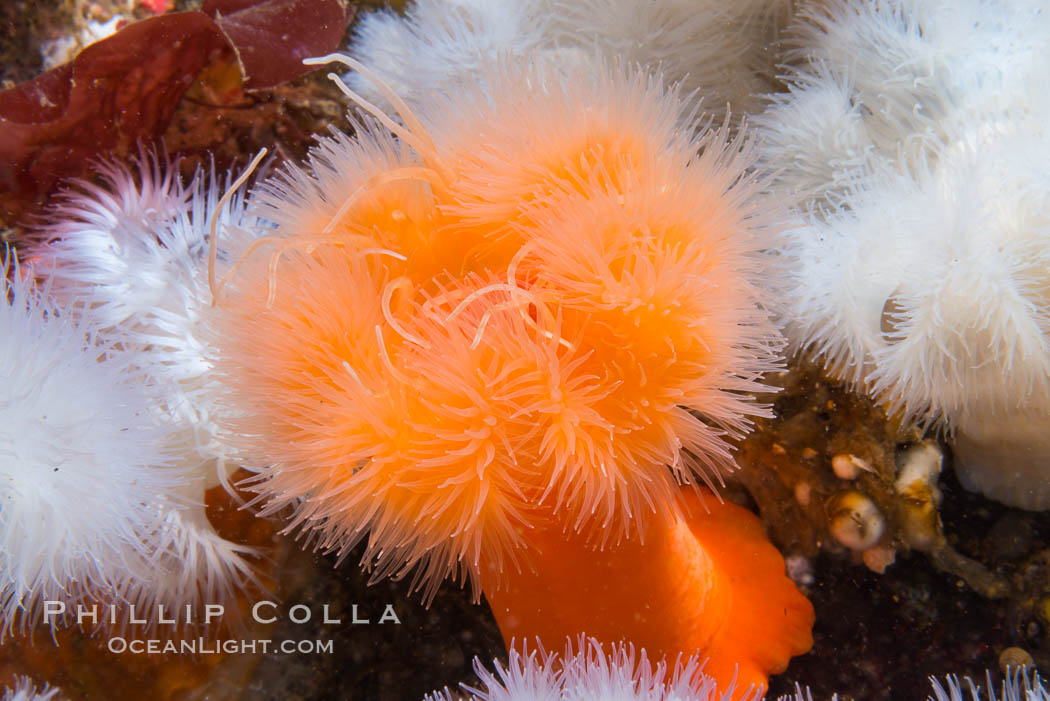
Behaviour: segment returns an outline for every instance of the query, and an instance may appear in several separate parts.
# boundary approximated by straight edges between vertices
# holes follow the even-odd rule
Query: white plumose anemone
[[[227,481],[229,452],[221,438],[224,410],[218,399],[204,312],[211,303],[207,267],[211,221],[227,239],[244,237],[267,227],[245,213],[245,198],[237,194],[228,202],[221,202],[218,178],[198,174],[189,185],[181,185],[174,165],[143,155],[134,170],[115,163],[102,165],[103,186],[81,183],[67,193],[38,234],[44,242],[34,251],[40,273],[47,275],[51,294],[78,313],[97,319],[99,337],[120,345],[129,360],[157,387],[154,417],[170,431],[175,465],[182,482],[177,489],[158,494],[151,505],[160,524],[152,534],[149,559],[128,564],[125,581],[151,583],[129,600],[140,605],[162,604],[168,607],[222,602],[255,577],[247,557],[255,551],[223,539],[208,522],[204,506],[205,489]],[[225,268],[225,251],[219,250],[220,261]]]
[[[954,4],[909,0],[849,2],[837,0],[812,8],[795,29],[790,93],[778,96],[759,121],[765,139],[764,165],[781,172],[772,190],[793,204],[798,221],[788,231],[785,251],[792,288],[783,311],[788,337],[908,421],[946,429],[956,440],[956,465],[963,484],[1008,504],[1031,509],[1050,508],[1050,214],[1050,135],[1045,128],[1050,100],[1030,88],[1050,71],[1050,16],[1043,4],[1026,0],[968,0]]]
[[[86,597],[135,596],[136,583],[126,579],[127,563],[151,558],[150,536],[159,526],[154,498],[177,487],[178,479],[170,449],[170,430],[157,421],[151,406],[157,398],[147,391],[142,373],[129,366],[122,352],[100,339],[89,312],[74,318],[69,309],[47,302],[18,268],[3,264],[3,271],[10,274],[0,285],[5,302],[0,308],[0,613],[5,633],[41,623],[43,601],[71,602]]]
[[[754,689],[737,696],[735,686],[719,691],[714,679],[704,674],[702,662],[693,657],[670,664],[664,661],[650,662],[644,650],[638,652],[629,644],[613,645],[608,653],[596,639],[581,637],[577,643],[568,640],[563,654],[545,652],[541,644],[530,651],[526,645],[512,647],[505,667],[497,661],[493,673],[476,657],[473,668],[485,688],[477,689],[463,685],[470,701],[566,701],[580,699],[600,701],[760,701],[760,691]],[[427,695],[423,701],[451,701],[457,697],[449,689]]]
[[[788,92],[771,95],[771,105],[754,121],[762,127],[766,165],[781,172],[776,189],[804,209],[835,205],[859,183],[864,184],[879,168],[890,165],[906,173],[937,157],[941,147],[959,136],[958,125],[980,126],[989,116],[1031,113],[1029,79],[1037,77],[1047,54],[1046,30],[1048,20],[1038,0],[960,0],[951,4],[934,0],[834,0],[805,4],[786,33],[784,57],[788,60]]]
[[[416,0],[403,17],[388,11],[372,12],[363,18],[349,51],[411,104],[434,92],[446,93],[456,85],[476,83],[484,77],[484,66],[496,58],[525,57],[554,65],[599,65],[600,61],[613,59],[662,70],[668,83],[681,82],[684,93],[699,90],[707,110],[722,120],[730,103],[734,116],[757,110],[760,94],[769,90],[773,71],[770,52],[765,49],[789,14],[790,3],[783,0],[745,0],[730,4],[715,0],[472,0]],[[349,79],[354,90],[381,105],[384,101],[369,81],[352,74]]]

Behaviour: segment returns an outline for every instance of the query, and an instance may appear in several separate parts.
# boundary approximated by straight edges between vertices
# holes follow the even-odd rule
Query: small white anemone
[[[402,16],[389,11],[372,12],[362,19],[349,51],[411,104],[436,93],[447,93],[458,84],[472,84],[483,78],[485,66],[497,59],[519,57],[572,67],[616,59],[663,72],[668,83],[680,82],[685,93],[697,90],[704,96],[705,108],[721,120],[731,104],[734,116],[758,109],[758,95],[770,89],[773,70],[768,45],[788,16],[791,4],[783,0],[744,0],[730,4],[713,0],[626,0],[416,0]],[[384,105],[384,101],[369,81],[355,74],[348,77],[351,87],[371,101]]]
[[[225,480],[230,452],[221,438],[223,409],[217,398],[213,351],[208,342],[206,311],[212,300],[207,267],[211,224],[226,242],[250,239],[270,227],[246,212],[246,199],[240,191],[224,202],[221,196],[230,179],[198,172],[188,186],[181,183],[174,163],[162,163],[158,157],[143,153],[133,169],[112,161],[99,165],[103,185],[78,181],[49,212],[37,234],[42,242],[34,251],[40,273],[47,275],[51,296],[79,310],[88,308],[99,321],[101,335],[120,339],[122,347],[137,351],[144,370],[164,389],[164,400],[157,408],[183,431],[184,456],[199,466],[208,487]],[[225,272],[230,257],[224,244],[218,248],[219,273]]]
[[[771,189],[794,206],[796,223],[788,228],[784,253],[791,288],[782,312],[793,346],[807,351],[908,422],[942,429],[956,438],[956,463],[963,484],[1005,503],[1031,509],[1050,509],[1050,292],[1050,138],[1045,126],[1050,99],[1029,86],[1050,71],[1050,12],[1033,0],[967,0],[951,4],[912,0],[846,2],[834,0],[808,12],[794,31],[790,93],[777,97],[759,121],[764,135],[764,165],[780,172]]]
[[[481,74],[485,67],[500,58],[532,54],[541,47],[545,37],[546,19],[535,13],[530,0],[419,0],[410,5],[404,15],[384,10],[368,13],[358,24],[352,46],[353,53],[403,98],[411,102],[419,99],[431,90],[446,90],[462,81],[469,81]],[[384,105],[384,100],[370,81],[353,72],[346,78],[353,89],[373,102]]]
[[[739,696],[733,684],[720,692],[714,679],[703,673],[703,663],[694,656],[686,660],[678,659],[673,665],[662,660],[655,663],[649,660],[644,650],[638,651],[631,644],[610,645],[608,654],[599,641],[581,636],[577,642],[567,641],[563,654],[546,652],[540,643],[530,651],[526,642],[519,649],[512,643],[506,667],[496,660],[493,673],[476,657],[473,668],[485,688],[477,689],[461,684],[470,701],[567,701],[571,699],[586,699],[594,701],[732,701],[759,701],[761,691],[752,689]],[[449,701],[458,697],[446,689],[427,696],[423,701]]]
[[[62,701],[59,689],[53,688],[46,684],[39,690],[33,680],[25,676],[16,677],[14,688],[6,687],[0,701]]]
[[[608,654],[599,641],[581,635],[577,642],[568,640],[563,654],[546,652],[539,641],[531,651],[527,643],[511,645],[506,666],[495,660],[493,672],[478,658],[474,658],[474,671],[484,687],[480,689],[463,684],[459,693],[446,689],[427,695],[423,701],[616,701],[764,701],[761,690],[750,689],[740,695],[733,684],[720,691],[714,680],[703,673],[703,663],[694,656],[671,665],[663,661],[653,664],[642,649],[639,653],[631,644],[610,645]],[[932,693],[925,701],[1050,701],[1050,696],[1037,671],[1015,666],[1007,670],[997,696],[990,672],[986,673],[985,689],[970,677],[947,676],[943,683],[931,675]],[[795,694],[777,697],[777,701],[815,701],[811,691],[797,684]],[[838,701],[839,695],[834,693],[829,701]]]
[[[939,679],[930,676],[933,694],[926,697],[926,701],[1050,701],[1050,691],[1046,691],[1037,671],[1030,674],[1028,669],[1022,667],[1009,669],[1001,685],[1001,693],[997,696],[991,677],[991,672],[986,672],[986,688],[983,694],[981,685],[969,677],[959,678],[953,675],[946,676],[943,686]],[[777,701],[814,701],[811,692],[796,684],[796,694],[789,696],[782,696]],[[836,693],[831,697],[831,701],[838,701],[839,697]]]
[[[1050,701],[1050,692],[1044,686],[1037,671],[1029,674],[1029,669],[1023,668],[1009,669],[1001,685],[1001,693],[997,697],[990,673],[986,673],[986,690],[982,696],[980,684],[968,677],[961,680],[952,674],[946,677],[944,687],[937,678],[930,677],[934,694],[928,701]]]
[[[160,526],[153,504],[156,496],[177,488],[180,477],[170,448],[171,428],[158,421],[153,407],[158,397],[148,390],[143,373],[128,362],[124,353],[99,336],[92,313],[73,314],[68,307],[56,306],[34,289],[24,270],[4,262],[0,312],[0,613],[4,634],[40,623],[45,601],[72,602],[88,597],[101,598],[120,587],[129,561],[150,556],[149,536]]]
[[[761,108],[760,96],[772,87],[774,52],[768,49],[792,14],[793,3],[789,0],[741,0],[734,2],[713,0],[530,0],[540,13],[550,17],[549,45],[591,52],[596,46],[605,59],[620,58],[628,65],[640,64],[645,69],[661,71],[667,84],[679,84],[683,94],[696,93],[703,98],[704,109],[719,121],[730,115],[740,118]]]
[[[212,351],[206,339],[204,310],[212,304],[207,265],[211,224],[226,241],[255,237],[269,226],[246,213],[246,198],[238,191],[227,201],[219,202],[230,179],[199,171],[188,185],[181,184],[175,164],[163,162],[156,155],[142,154],[132,169],[114,161],[100,164],[101,185],[77,181],[51,210],[36,234],[42,242],[33,252],[39,273],[46,275],[52,297],[79,310],[89,307],[100,327],[100,335],[119,338],[123,347],[138,351],[144,369],[166,392],[162,410],[187,430],[186,440],[203,462],[213,461],[220,472],[229,453],[220,440],[220,409],[216,402]],[[222,272],[229,257],[225,247],[217,249]]]
[[[115,589],[124,599],[141,606],[165,605],[166,610],[197,603],[220,603],[255,579],[249,557],[255,551],[223,539],[208,522],[204,507],[205,490],[219,483],[226,485],[232,456],[223,439],[222,421],[228,413],[219,400],[205,313],[212,300],[208,273],[209,241],[212,225],[225,242],[250,239],[270,226],[245,213],[246,197],[236,192],[226,199],[220,196],[229,180],[198,172],[188,186],[180,183],[175,165],[144,154],[133,169],[117,163],[101,164],[102,185],[80,182],[67,192],[37,233],[42,242],[34,252],[38,274],[46,276],[51,295],[70,307],[74,315],[96,319],[98,337],[121,348],[124,358],[157,387],[151,411],[168,432],[180,486],[157,492],[149,505],[159,525],[151,532],[146,557],[130,559]],[[229,267],[227,249],[218,247],[219,274]]]
[[[182,613],[188,605],[192,616],[199,616],[206,605],[216,604],[229,606],[238,592],[250,587],[263,590],[251,560],[261,554],[255,549],[224,539],[208,520],[204,502],[203,478],[198,473],[176,488],[156,496],[150,505],[157,518],[157,525],[149,535],[147,553],[126,558],[123,569],[113,585],[113,598],[135,606],[136,617],[145,620],[143,632],[150,635],[157,635],[160,616],[177,620],[178,626],[164,633],[186,633],[193,625]],[[116,630],[124,631],[130,623],[129,610],[117,612]],[[231,620],[236,621],[236,611],[231,611]]]

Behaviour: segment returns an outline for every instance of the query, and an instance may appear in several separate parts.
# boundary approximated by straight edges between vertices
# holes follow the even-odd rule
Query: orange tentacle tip
[[[528,538],[534,549],[525,569],[516,573],[503,571],[497,585],[494,572],[487,569],[483,581],[486,596],[506,640],[535,637],[552,645],[581,633],[609,643],[627,641],[647,651],[652,659],[698,656],[708,658],[703,670],[726,688],[735,678],[737,690],[766,685],[769,674],[783,671],[791,658],[812,648],[813,607],[786,575],[783,557],[766,538],[760,520],[744,508],[689,491],[682,496],[689,514],[679,519],[653,520],[643,535],[596,552],[582,539],[556,528],[529,531]]]

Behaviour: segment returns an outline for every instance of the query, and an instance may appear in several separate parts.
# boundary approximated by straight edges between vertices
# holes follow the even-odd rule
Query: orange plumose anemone
[[[231,402],[241,409],[233,429],[243,461],[260,467],[255,485],[270,514],[292,506],[291,529],[339,556],[365,541],[364,563],[379,577],[412,575],[429,599],[443,578],[463,578],[490,591],[531,568],[531,532],[558,533],[588,549],[637,541],[645,533],[682,524],[685,495],[700,480],[713,486],[734,465],[725,436],[740,435],[768,408],[753,401],[762,373],[775,366],[781,339],[761,305],[770,234],[755,204],[751,141],[722,129],[696,129],[691,109],[655,78],[615,69],[594,75],[504,64],[493,67],[484,89],[465,87],[455,101],[437,97],[421,118],[403,111],[404,125],[364,119],[355,136],[323,139],[305,169],[293,167],[266,184],[254,199],[259,215],[277,227],[247,248],[219,287],[213,326]],[[696,647],[701,640],[684,635],[656,648]]]

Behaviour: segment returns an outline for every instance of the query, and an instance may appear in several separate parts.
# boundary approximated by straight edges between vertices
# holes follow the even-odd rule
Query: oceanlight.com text
[[[107,647],[111,653],[152,654],[265,654],[269,653],[288,654],[331,654],[334,648],[332,640],[284,640],[276,641],[268,639],[246,640],[235,639],[219,640],[200,638],[190,640],[128,639],[117,636],[109,639]]]

